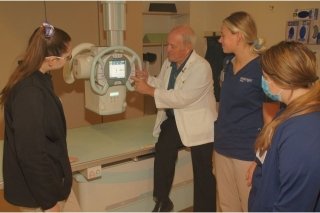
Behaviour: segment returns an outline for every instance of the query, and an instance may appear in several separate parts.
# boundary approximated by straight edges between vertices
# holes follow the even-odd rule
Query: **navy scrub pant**
[[[175,171],[175,167],[179,148],[183,147],[177,128],[176,123],[174,118],[169,118],[161,124],[161,131],[157,142],[155,148],[154,175],[154,188],[153,195],[157,201],[165,201],[169,199],[169,194],[171,189]],[[216,181],[214,176],[212,173],[212,165],[213,143],[208,143],[206,144],[190,147],[192,160],[194,181],[194,199],[193,210],[196,212],[212,212],[216,211]]]

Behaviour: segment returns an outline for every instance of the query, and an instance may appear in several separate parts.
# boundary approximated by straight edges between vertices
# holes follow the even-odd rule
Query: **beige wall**
[[[16,65],[18,56],[22,54],[26,46],[27,41],[33,30],[41,24],[45,19],[44,1],[38,2],[0,2],[0,27],[1,37],[0,42],[1,50],[0,55],[1,59],[0,88],[2,89],[7,81],[10,74]],[[65,30],[71,35],[73,46],[83,42],[89,42],[98,45],[106,46],[106,38],[103,32],[102,21],[102,11],[100,2],[89,1],[87,2],[64,2],[46,1],[46,9],[48,21],[54,25]],[[132,92],[128,93],[128,106],[126,112],[115,116],[100,116],[84,108],[84,84],[83,80],[78,80],[74,83],[69,85],[64,82],[62,76],[62,70],[58,71],[52,72],[55,89],[63,104],[66,116],[68,129],[76,127],[125,118],[143,116],[143,96]],[[125,45],[135,50],[141,57],[142,53],[142,4],[138,2],[127,2],[127,30],[125,34]],[[3,138],[3,115],[1,112],[0,119],[0,139]]]
[[[286,21],[293,18],[292,17],[293,10],[297,8],[301,9],[316,8],[320,8],[320,1],[208,1],[204,2],[198,1],[192,1],[190,4],[190,24],[195,30],[200,37],[197,48],[198,51],[201,55],[205,55],[206,45],[204,37],[204,31],[211,31],[220,32],[220,27],[222,20],[233,12],[238,11],[246,11],[252,15],[256,22],[258,30],[258,36],[264,38],[268,47],[284,39],[285,37],[285,29]]]

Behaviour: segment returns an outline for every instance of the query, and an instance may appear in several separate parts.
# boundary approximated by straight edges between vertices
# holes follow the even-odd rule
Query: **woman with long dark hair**
[[[66,140],[66,123],[63,108],[59,98],[54,92],[50,71],[60,70],[71,57],[71,38],[66,32],[47,23],[43,23],[40,27],[35,30],[31,36],[24,56],[10,77],[6,85],[1,92],[0,103],[4,110],[5,128],[3,162],[4,194],[5,199],[10,203],[20,207],[22,211],[62,211],[66,200],[70,194],[72,182],[72,173],[68,155]]]

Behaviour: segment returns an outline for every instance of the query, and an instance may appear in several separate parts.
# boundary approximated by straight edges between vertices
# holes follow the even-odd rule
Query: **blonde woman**
[[[262,86],[266,94],[271,98],[282,102],[286,104],[286,108],[280,112],[276,118],[270,123],[264,127],[259,136],[256,144],[257,156],[256,160],[257,166],[254,173],[251,194],[250,192],[249,207],[249,211],[262,211],[266,212],[277,211],[291,212],[295,211],[310,212],[315,211],[320,212],[320,166],[320,130],[320,84],[316,72],[316,57],[309,49],[302,44],[295,42],[282,42],[272,47],[262,55],[261,63],[263,71]]]
[[[254,145],[256,138],[264,124],[263,115],[263,105],[265,98],[264,92],[261,87],[261,81],[262,71],[260,67],[260,52],[264,50],[263,40],[258,37],[256,25],[253,19],[248,13],[242,11],[233,13],[222,21],[221,34],[220,40],[224,53],[233,53],[233,57],[227,57],[224,64],[223,79],[221,86],[220,103],[218,117],[215,126],[214,153],[215,173],[217,181],[218,201],[219,210],[228,212],[235,211],[239,212],[248,210],[247,206],[250,189],[246,181],[246,173],[248,168],[255,159]]]

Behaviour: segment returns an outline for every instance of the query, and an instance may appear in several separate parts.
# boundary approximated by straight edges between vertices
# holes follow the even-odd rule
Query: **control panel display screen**
[[[125,78],[126,76],[126,61],[124,60],[112,60],[110,61],[109,62],[109,78],[112,79],[116,79]]]

